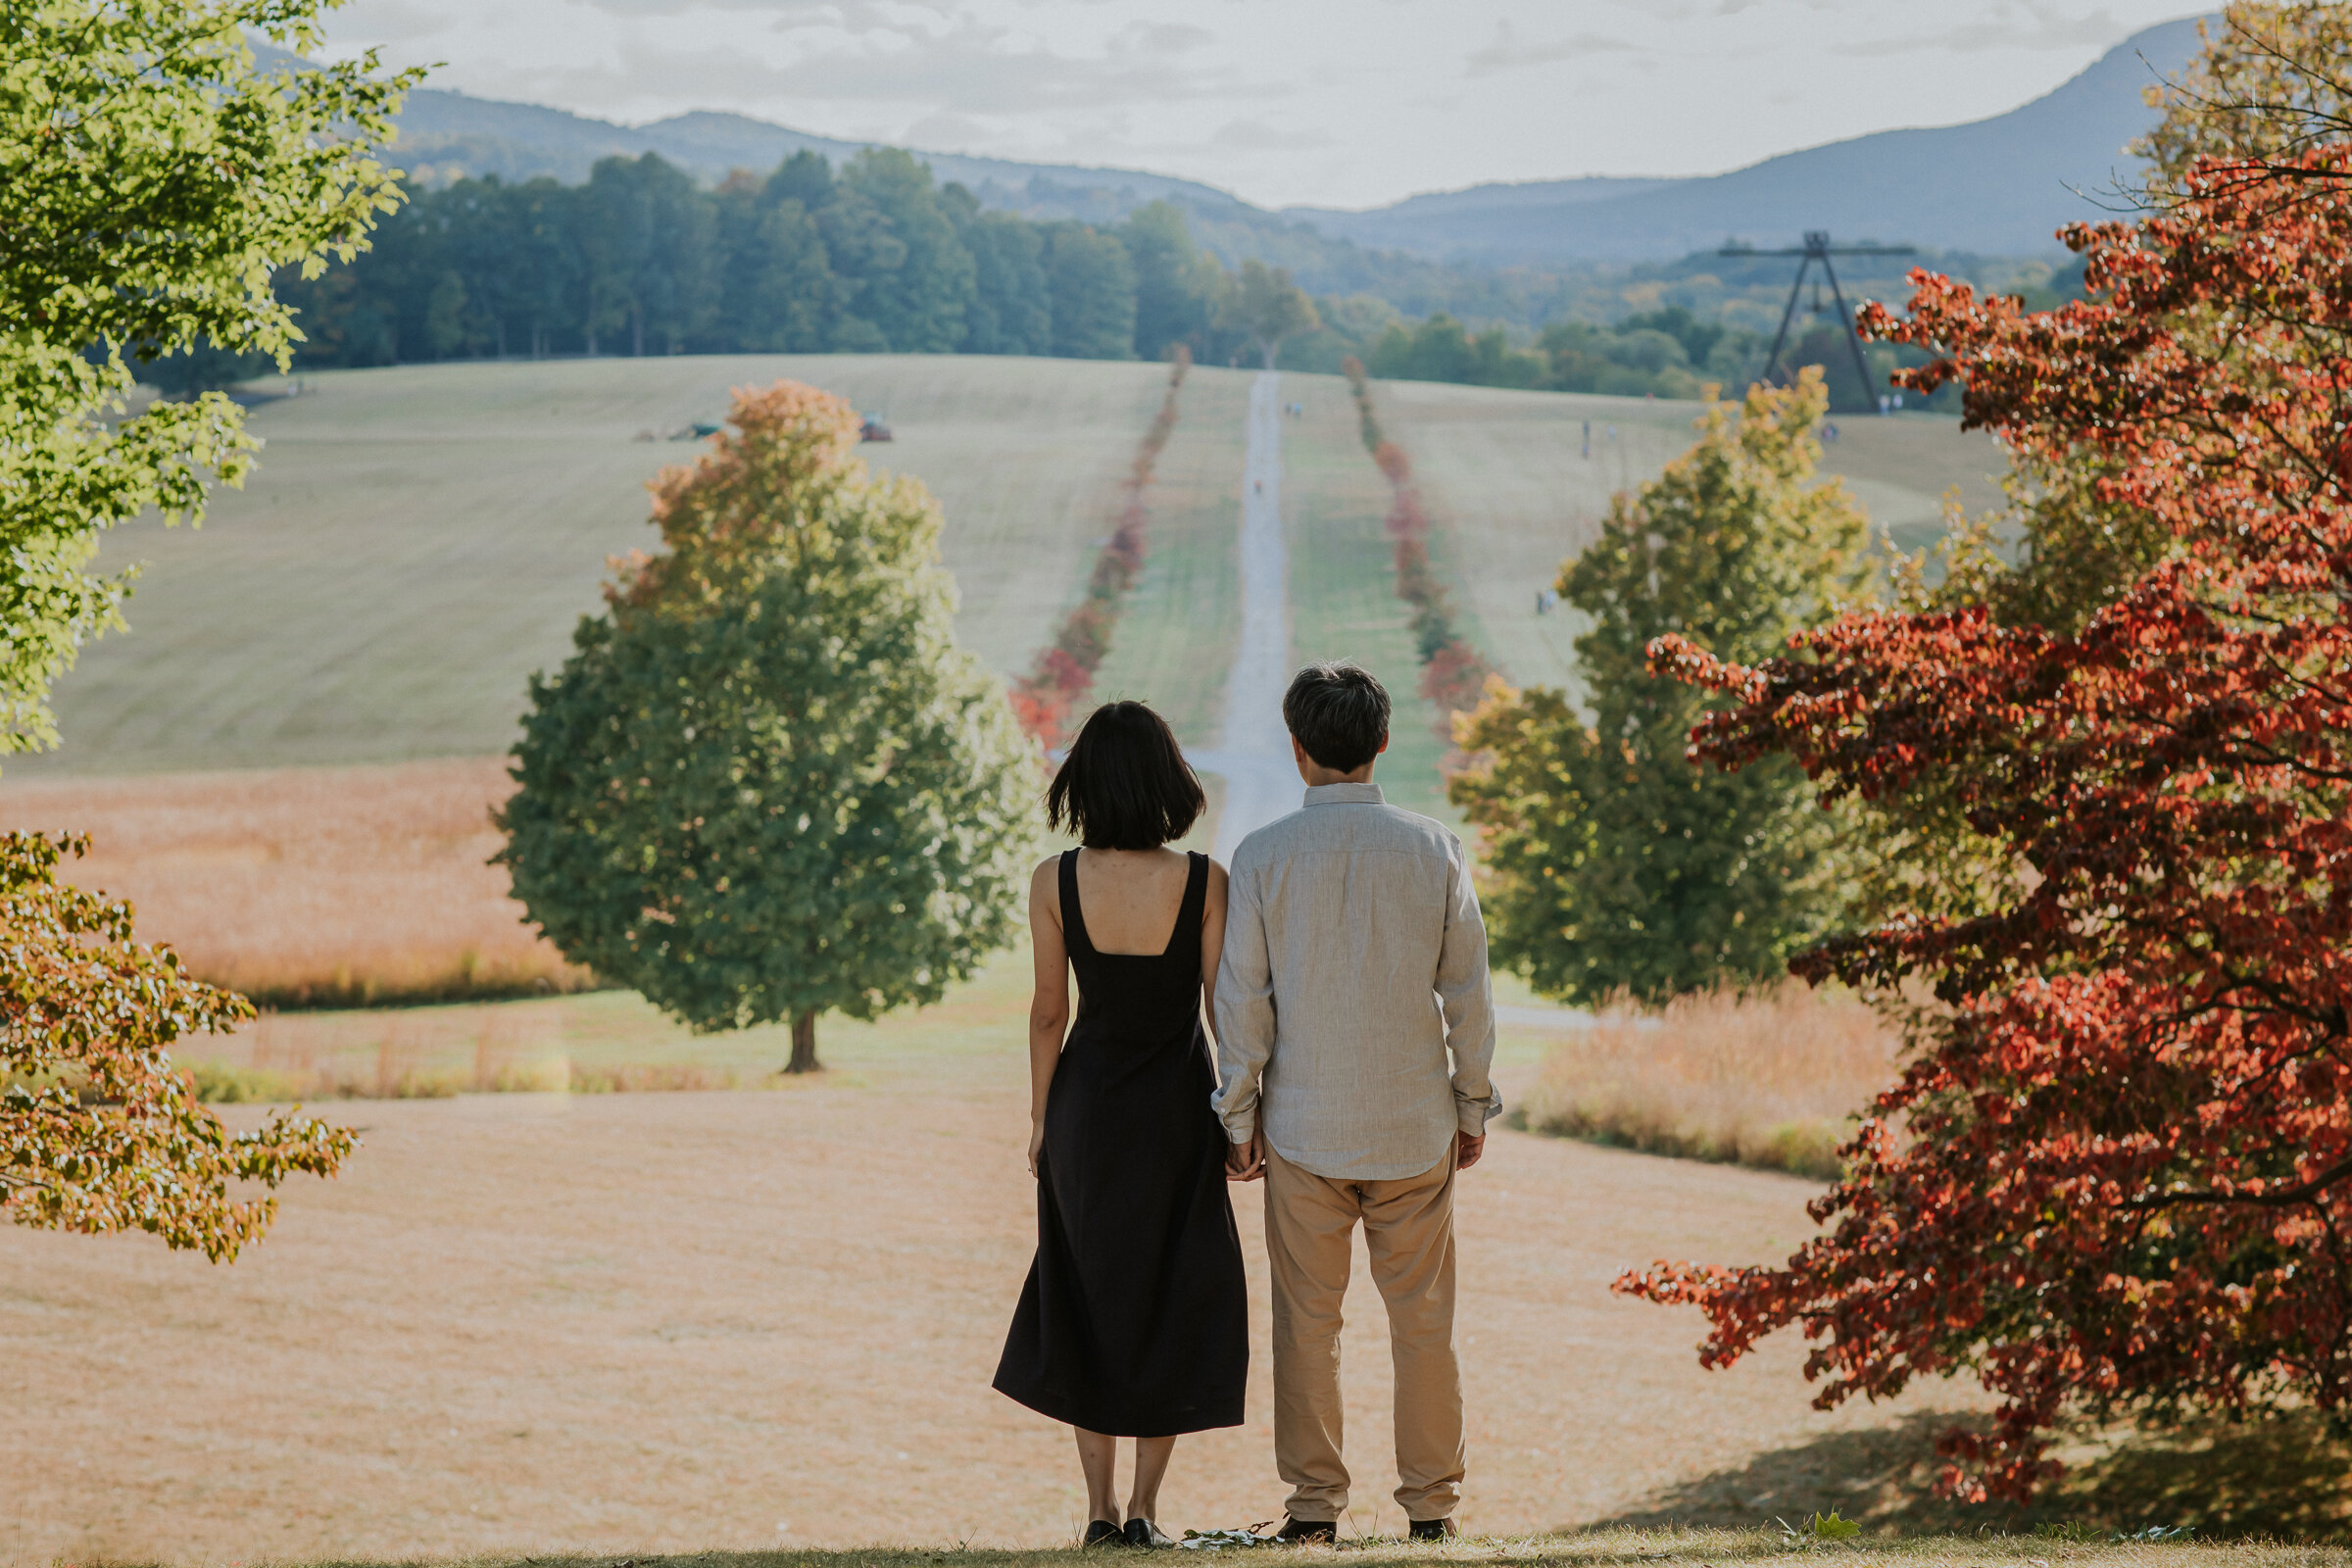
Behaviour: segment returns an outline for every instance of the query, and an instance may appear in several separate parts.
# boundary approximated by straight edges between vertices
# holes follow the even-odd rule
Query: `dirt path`
[[[1254,378],[1250,391],[1238,556],[1242,605],[1242,624],[1227,684],[1227,708],[1220,747],[1212,752],[1195,752],[1190,759],[1203,771],[1222,775],[1226,785],[1213,854],[1227,863],[1244,836],[1298,808],[1300,789],[1279,708],[1292,671],[1287,600],[1287,566],[1282,505],[1282,410],[1279,373],[1265,370]]]
[[[959,1048],[840,1057],[822,1084],[766,1093],[483,1098],[330,1106],[366,1136],[347,1177],[290,1188],[276,1234],[231,1269],[170,1253],[144,1238],[85,1239],[0,1229],[0,1561],[203,1561],[874,1543],[1050,1544],[1079,1524],[1083,1501],[1066,1434],[987,1388],[1034,1236],[1017,1023]],[[1610,1296],[1618,1269],[1661,1255],[1737,1259],[1784,1252],[1802,1225],[1803,1183],[1505,1133],[1462,1194],[1463,1313],[1473,1458],[1465,1522],[1477,1530],[1520,1530],[1592,1519],[1830,1430],[1885,1424],[1884,1410],[1828,1419],[1809,1412],[1792,1344],[1729,1376],[1695,1369],[1693,1319]],[[1260,1234],[1253,1191],[1238,1208],[1252,1274],[1253,1349],[1249,1426],[1182,1444],[1163,1504],[1174,1527],[1243,1524],[1277,1514],[1282,1492],[1270,1465]],[[1359,1277],[1348,1332],[1349,1456],[1360,1472],[1355,1529],[1396,1529],[1377,1298]],[[1760,1499],[1764,1514],[1835,1504],[1841,1478],[1824,1475],[1815,1494]]]

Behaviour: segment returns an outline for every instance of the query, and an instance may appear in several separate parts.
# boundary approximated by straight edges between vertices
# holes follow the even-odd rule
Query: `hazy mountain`
[[[1543,265],[1678,258],[1735,238],[1764,246],[1793,242],[1804,229],[1986,255],[2025,255],[2055,249],[2051,231],[2067,220],[2099,216],[2093,196],[2126,171],[2123,149],[2153,118],[2140,94],[2158,72],[2175,73],[2196,49],[2194,22],[2174,22],[2141,32],[2049,94],[2002,116],[1950,127],[1886,131],[1777,157],[1717,177],[1594,178],[1479,186],[1418,196],[1368,213],[1302,207],[1272,214],[1200,182],[1137,171],[1033,164],[954,154],[920,153],[942,181],[963,181],[988,205],[1038,218],[1116,219],[1155,197],[1173,200],[1198,214],[1203,238],[1223,255],[1257,254],[1296,268],[1310,288],[1358,288],[1405,264],[1364,256],[1362,248],[1400,252],[1425,262]],[[815,135],[739,115],[698,111],[634,128],[557,110],[427,88],[410,94],[394,158],[416,177],[435,184],[462,174],[584,179],[598,158],[655,152],[709,181],[739,168],[763,172],[805,148],[840,162],[866,145]]]
[[[433,184],[464,174],[495,174],[510,181],[547,174],[571,183],[585,179],[595,162],[607,156],[655,153],[709,182],[740,168],[764,173],[801,150],[815,150],[837,164],[868,145],[812,134],[735,114],[697,111],[633,128],[555,109],[477,98],[428,87],[411,93],[400,117],[401,134],[392,155],[414,176]],[[1031,164],[955,154],[922,153],[940,180],[964,182],[992,206],[1054,208],[1032,216],[1116,216],[1160,196],[1211,211],[1243,208],[1237,198],[1203,183],[1137,171]]]
[[[1793,244],[1803,230],[1996,255],[2024,255],[2057,248],[2051,234],[2063,222],[2102,216],[2095,199],[2130,172],[2124,150],[2154,119],[2141,94],[2159,73],[2173,74],[2196,52],[2194,20],[2161,24],[2136,34],[2052,92],[2009,113],[1961,125],[1876,133],[1781,156],[1719,176],[1654,181],[1587,179],[1471,187],[1354,214],[1303,207],[1285,210],[1333,236],[1442,260],[1512,264],[1680,257],[1735,238],[1763,245]]]

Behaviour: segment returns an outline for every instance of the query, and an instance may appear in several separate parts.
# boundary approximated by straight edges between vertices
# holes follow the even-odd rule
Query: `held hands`
[[[1229,1182],[1247,1183],[1261,1180],[1265,1174],[1265,1168],[1261,1135],[1254,1133],[1247,1143],[1239,1144],[1228,1143],[1226,1153],[1226,1174]]]

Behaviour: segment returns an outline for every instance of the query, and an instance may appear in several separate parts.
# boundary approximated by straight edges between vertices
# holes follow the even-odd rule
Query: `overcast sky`
[[[831,136],[1031,160],[1143,168],[1205,180],[1264,205],[1375,206],[1418,191],[1583,173],[1710,173],[1799,147],[1883,128],[1954,122],[2002,112],[2049,89],[2141,27],[2192,12],[2169,0],[356,0],[329,20],[335,54],[376,44],[393,64],[443,62],[432,82],[479,96],[537,102],[633,124],[695,109],[730,110]]]

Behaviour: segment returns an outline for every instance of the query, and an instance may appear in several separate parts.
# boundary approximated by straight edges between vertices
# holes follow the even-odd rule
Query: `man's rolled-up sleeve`
[[[1502,1110],[1501,1102],[1490,1079],[1495,1033],[1487,938],[1468,864],[1457,841],[1449,852],[1446,918],[1436,982],[1453,1065],[1452,1082],[1459,1131],[1474,1138],[1484,1136],[1488,1121]]]
[[[1227,919],[1213,1001],[1217,1028],[1219,1084],[1212,1103],[1232,1143],[1247,1143],[1257,1129],[1261,1075],[1274,1047],[1276,1016],[1271,958],[1255,880],[1237,866],[1229,882]]]

